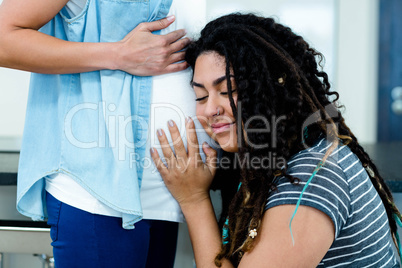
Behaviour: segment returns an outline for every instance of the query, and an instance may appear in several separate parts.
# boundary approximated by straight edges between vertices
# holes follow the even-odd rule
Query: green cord
[[[229,222],[229,217],[226,217],[226,219],[222,229],[222,244],[224,245],[229,243],[228,239],[229,237],[229,232],[228,228]],[[238,186],[237,192],[240,188],[242,184],[241,181]]]
[[[402,264],[402,252],[400,240],[399,235],[397,229],[395,235],[397,242],[397,243],[399,254],[400,260]],[[395,220],[399,227],[402,227],[402,223],[399,217],[394,213],[393,216]]]
[[[293,246],[294,244],[294,239],[291,226],[293,218],[294,218],[300,205],[303,194],[307,188],[309,184],[312,180],[313,178],[324,164],[326,162],[320,161],[309,179],[306,183],[300,194],[298,201],[297,201],[295,210],[290,220],[289,225],[290,232],[292,240]]]

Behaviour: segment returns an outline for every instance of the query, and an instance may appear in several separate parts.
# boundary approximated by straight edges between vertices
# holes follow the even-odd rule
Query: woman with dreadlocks
[[[192,43],[186,53],[186,59],[194,71],[191,83],[196,93],[197,115],[204,128],[223,149],[218,168],[216,161],[216,151],[205,143],[201,146],[207,157],[204,164],[200,158],[193,120],[189,117],[186,124],[188,145],[186,152],[177,127],[173,121],[168,122],[174,150],[169,146],[166,133],[157,130],[164,156],[162,160],[155,149],[151,149],[151,154],[168,188],[179,203],[188,224],[197,267],[399,267],[392,245],[392,237],[398,248],[397,224],[401,217],[390,192],[379,172],[352,132],[345,123],[337,105],[338,93],[330,90],[327,74],[318,68],[322,56],[288,28],[270,19],[253,15],[231,14],[210,22],[201,33],[199,40]],[[208,191],[217,170],[216,180],[221,180],[223,207],[221,226],[217,223]],[[227,159],[233,160],[229,168]],[[225,172],[231,176],[220,176]]]

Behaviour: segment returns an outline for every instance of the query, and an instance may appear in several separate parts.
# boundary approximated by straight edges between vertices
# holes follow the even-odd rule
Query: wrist
[[[201,195],[196,196],[192,196],[192,198],[188,200],[184,200],[179,202],[180,207],[183,213],[186,214],[187,212],[191,212],[196,211],[201,207],[203,207],[208,206],[206,207],[212,206],[212,204],[209,193],[206,193]]]
[[[108,59],[109,69],[114,70],[121,70],[129,73],[133,75],[144,76],[148,76],[149,74],[141,72],[141,64],[138,63],[139,58],[142,56],[139,52],[124,40],[112,43],[107,43],[112,47],[108,51],[109,55],[107,55]]]
[[[121,47],[121,43],[119,42],[110,42],[106,43],[103,43],[105,47],[105,48],[102,52],[102,58],[104,59],[103,63],[104,67],[104,69],[111,70],[121,70],[123,69],[121,65],[118,63],[122,62],[120,60],[121,56],[120,55]]]

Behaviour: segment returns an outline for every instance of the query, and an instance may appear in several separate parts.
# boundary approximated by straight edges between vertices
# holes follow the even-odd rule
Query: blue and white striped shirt
[[[312,180],[304,193],[300,204],[318,209],[330,217],[335,227],[335,240],[318,266],[321,267],[399,267],[392,245],[392,240],[386,211],[383,204],[366,171],[357,157],[348,146],[339,145],[327,159],[325,163]],[[299,183],[293,184],[287,179],[282,177],[277,180],[277,191],[273,191],[268,198],[266,209],[285,204],[296,204],[304,186],[312,174],[315,168],[331,145],[326,139],[322,139],[316,145],[293,156],[288,163],[288,174],[300,179]]]

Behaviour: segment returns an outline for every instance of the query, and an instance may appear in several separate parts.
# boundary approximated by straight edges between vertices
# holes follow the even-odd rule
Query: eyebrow
[[[221,77],[220,77],[214,80],[213,82],[213,86],[217,86],[218,85],[224,81],[226,80],[226,75]],[[191,86],[200,87],[200,88],[204,88],[206,87],[202,84],[192,81],[191,82]],[[234,79],[234,75],[229,75],[230,79],[232,76]]]

